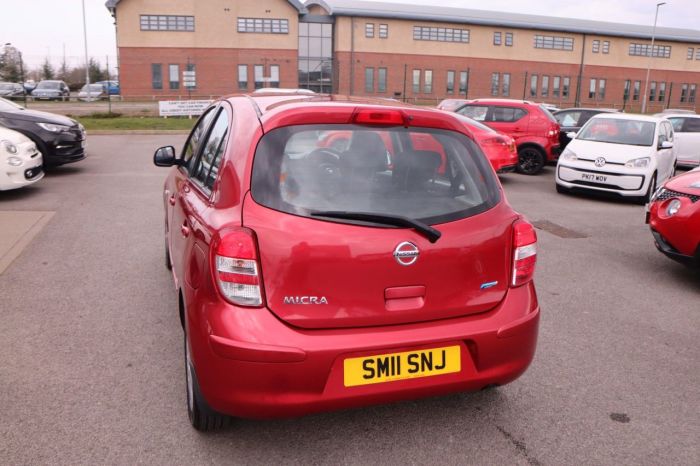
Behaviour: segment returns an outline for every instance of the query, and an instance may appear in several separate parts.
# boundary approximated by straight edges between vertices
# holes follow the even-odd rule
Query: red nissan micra
[[[670,258],[687,265],[700,267],[700,201],[700,167],[671,179],[655,193],[648,205],[647,222],[650,226],[657,249]]]
[[[470,390],[508,383],[524,372],[534,356],[540,312],[533,282],[536,257],[536,235],[533,227],[509,206],[493,169],[457,115],[385,101],[357,100],[332,96],[282,93],[226,97],[205,110],[178,156],[172,146],[159,149],[153,158],[157,166],[173,166],[164,185],[166,265],[172,268],[184,331],[188,414],[193,426],[201,431],[219,427],[231,416],[258,418],[279,417]],[[341,150],[318,146],[335,132],[351,135],[347,147]],[[413,142],[427,138],[440,151],[417,149]]]

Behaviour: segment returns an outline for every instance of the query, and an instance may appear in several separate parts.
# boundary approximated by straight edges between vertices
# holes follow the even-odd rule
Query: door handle
[[[176,203],[176,198],[174,194],[170,196],[168,200],[170,205],[174,206]]]
[[[184,237],[188,237],[190,233],[190,228],[188,227],[186,221],[181,227],[180,229],[181,233]]]

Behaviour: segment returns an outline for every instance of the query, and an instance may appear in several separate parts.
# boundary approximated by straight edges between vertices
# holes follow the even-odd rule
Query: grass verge
[[[177,117],[166,118],[156,117],[139,117],[121,116],[113,118],[109,118],[89,116],[84,117],[76,116],[74,118],[84,125],[87,131],[97,130],[178,130],[189,131],[197,120],[194,118],[190,119]]]

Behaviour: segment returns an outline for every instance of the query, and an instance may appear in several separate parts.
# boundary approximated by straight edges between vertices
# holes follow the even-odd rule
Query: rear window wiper
[[[435,243],[441,236],[441,232],[434,228],[420,221],[403,216],[360,212],[338,211],[321,211],[317,212],[310,212],[313,217],[323,217],[341,219],[356,220],[395,226],[412,228],[425,236],[431,243]]]

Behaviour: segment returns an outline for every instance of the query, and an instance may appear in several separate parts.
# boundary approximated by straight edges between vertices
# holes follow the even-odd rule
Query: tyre
[[[165,265],[167,270],[172,270],[172,264],[167,241],[167,237],[166,236],[165,243]]]
[[[647,192],[645,195],[638,198],[638,204],[644,205],[650,201],[656,190],[657,184],[657,180],[658,174],[655,172],[652,176]]]
[[[209,407],[201,393],[194,368],[191,359],[189,346],[187,340],[187,334],[183,332],[184,338],[185,368],[187,407],[188,417],[192,426],[199,431],[213,431],[230,425],[231,418],[216,411]]]
[[[530,146],[519,148],[518,153],[519,159],[517,169],[518,173],[529,175],[535,175],[541,172],[546,162],[544,153],[538,148]]]

